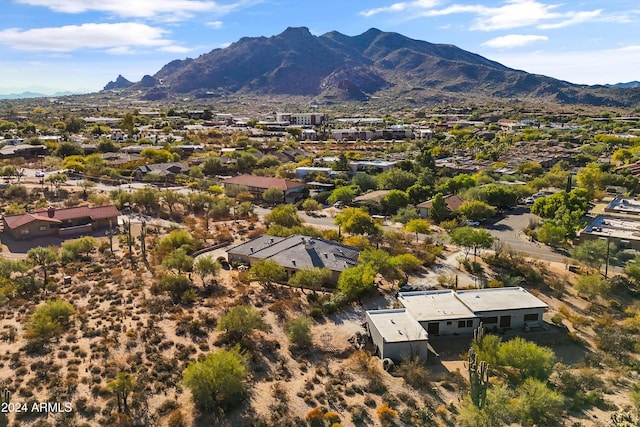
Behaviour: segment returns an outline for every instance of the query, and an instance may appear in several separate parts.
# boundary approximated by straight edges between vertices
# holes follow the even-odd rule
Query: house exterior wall
[[[27,239],[48,236],[53,236],[73,234],[84,234],[100,228],[108,228],[110,224],[115,227],[118,223],[117,217],[107,218],[93,221],[88,217],[83,218],[78,218],[60,223],[36,220],[15,229],[10,229],[7,225],[3,218],[4,230],[12,237],[16,239]],[[64,230],[68,228],[74,228],[79,227],[74,231],[70,230],[66,232]],[[89,226],[84,228],[81,226]]]
[[[421,326],[431,335],[461,335],[472,334],[482,323],[485,328],[490,329],[511,329],[524,328],[527,324],[531,324],[537,322],[542,322],[545,309],[534,308],[530,309],[493,311],[475,314],[479,317],[472,318],[420,321]]]
[[[462,318],[460,319],[434,320],[419,322],[424,329],[431,335],[445,335],[472,334],[478,327],[480,323],[480,319],[474,318]],[[437,324],[437,329],[429,325],[434,325]]]
[[[542,322],[545,310],[540,308],[530,308],[532,309],[513,310],[495,311],[479,313],[475,313],[480,317],[484,327],[490,329],[494,327],[502,329],[503,328],[524,328],[527,322]],[[509,322],[508,327],[504,322],[508,322]],[[535,321],[533,318],[535,315]]]
[[[419,340],[421,341],[389,342],[383,343],[380,349],[380,356],[382,359],[389,358],[396,362],[398,362],[406,358],[413,357],[418,357],[422,360],[427,360],[429,351],[428,348],[428,340]]]
[[[397,342],[386,342],[368,313],[366,313],[366,319],[370,336],[372,340],[374,347],[381,359],[389,358],[397,362],[406,357],[413,356],[419,356],[423,361],[427,359],[428,351],[428,339],[420,340]]]

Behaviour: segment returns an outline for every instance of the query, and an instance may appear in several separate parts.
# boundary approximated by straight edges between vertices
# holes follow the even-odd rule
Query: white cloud
[[[449,6],[438,8],[440,2],[433,0],[394,3],[389,6],[362,11],[360,14],[367,17],[382,13],[400,13],[408,19],[414,19],[422,17],[429,17],[446,16],[456,14],[467,14],[476,15],[469,27],[472,30],[480,30],[484,31],[503,30],[529,26],[536,26],[541,29],[559,28],[578,24],[597,19],[614,19],[603,17],[601,9],[590,11],[560,11],[561,4],[546,4],[537,0],[505,0],[502,5],[495,7],[486,6],[482,4],[453,4]]]
[[[526,26],[535,25],[542,21],[552,19],[556,19],[562,15],[551,11],[558,6],[546,5],[534,0],[508,0],[505,5],[495,8],[487,8],[479,12],[479,16],[475,21],[471,29],[484,31],[508,29]]]
[[[410,2],[403,2],[395,3],[389,6],[371,9],[360,12],[361,15],[367,17],[382,13],[395,12],[400,12],[408,10],[413,10],[430,9],[436,6],[440,3],[438,0],[417,0]]]
[[[0,43],[17,50],[38,51],[67,52],[82,49],[107,49],[111,53],[130,53],[130,47],[156,47],[167,48],[173,45],[173,41],[165,38],[166,30],[138,23],[88,23],[86,24],[24,30],[16,29],[6,29],[0,31]]]
[[[494,48],[508,48],[519,47],[523,46],[540,41],[547,41],[549,37],[540,35],[526,35],[512,34],[504,36],[497,37],[486,42],[482,45]]]
[[[207,22],[205,25],[212,28],[217,29],[219,29],[223,27],[223,22],[221,21],[213,21],[211,22]]]
[[[580,84],[600,84],[624,82],[638,80],[637,70],[640,69],[640,45],[621,48],[591,51],[535,52],[501,53],[495,54],[485,53],[481,54],[506,66],[513,68],[544,75]]]
[[[554,23],[546,24],[542,24],[537,27],[543,29],[554,29],[561,28],[586,22],[591,21],[597,18],[601,15],[602,9],[597,9],[599,10],[570,13],[568,13],[566,19],[562,21]]]
[[[186,19],[198,13],[209,13],[226,14],[249,2],[241,1],[229,4],[221,4],[215,1],[202,0],[86,0],[17,0],[21,3],[36,6],[46,7],[56,12],[75,14],[94,11],[112,14],[123,17],[152,18],[160,16],[174,20]]]

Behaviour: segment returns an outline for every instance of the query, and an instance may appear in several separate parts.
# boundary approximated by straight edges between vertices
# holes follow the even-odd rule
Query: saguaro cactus
[[[9,403],[10,399],[10,391],[5,387],[0,393],[0,406],[5,406],[5,404]],[[0,411],[0,427],[6,427],[8,426],[8,422],[7,413],[3,411]]]
[[[489,367],[487,361],[478,361],[478,356],[473,347],[470,347],[468,354],[468,367],[470,386],[470,394],[472,401],[477,407],[481,408],[485,406],[489,379]]]

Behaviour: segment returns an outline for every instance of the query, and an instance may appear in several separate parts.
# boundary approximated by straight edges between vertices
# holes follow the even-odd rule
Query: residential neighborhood
[[[640,282],[638,177],[632,166],[639,161],[640,119],[615,111],[575,112],[490,106],[434,107],[392,112],[371,111],[359,118],[330,107],[278,111],[184,108],[155,104],[98,111],[71,97],[64,104],[0,110],[1,202],[0,302],[2,370],[11,399],[49,399],[54,392],[77,408],[68,418],[81,425],[314,425],[314,414],[336,414],[342,425],[477,425],[466,421],[478,408],[468,399],[482,368],[496,386],[488,389],[487,400],[501,389],[523,402],[526,384],[554,402],[535,425],[602,425],[617,413],[631,413],[635,389],[637,292]],[[238,381],[243,398],[217,401],[205,411],[192,376],[209,357],[243,365]],[[48,425],[43,417],[10,414],[15,425]],[[384,424],[375,414],[378,408],[389,408],[395,424]],[[63,391],[60,381],[74,384]]]

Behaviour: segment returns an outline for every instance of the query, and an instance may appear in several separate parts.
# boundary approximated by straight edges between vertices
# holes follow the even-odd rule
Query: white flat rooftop
[[[398,300],[418,322],[462,319],[470,319],[481,315],[486,312],[514,310],[538,308],[547,309],[548,305],[521,287],[509,287],[505,288],[495,288],[453,291],[447,290],[404,292],[399,293]]]
[[[475,318],[474,314],[456,295],[454,291],[450,290],[439,290],[437,291],[427,291],[405,292],[399,293],[398,300],[417,321],[458,319],[467,318]]]
[[[379,331],[385,342],[427,341],[428,337],[427,333],[423,327],[404,309],[390,309],[388,310],[379,310],[367,311],[368,318],[372,321],[374,327]]]
[[[631,219],[597,216],[583,231],[583,233],[594,235],[604,239],[610,237],[625,240],[634,241],[640,239],[640,221]]]
[[[489,311],[515,310],[537,308],[548,308],[548,305],[521,287],[508,287],[504,288],[495,288],[471,290],[462,290],[457,292],[457,297],[471,310],[476,314]]]

